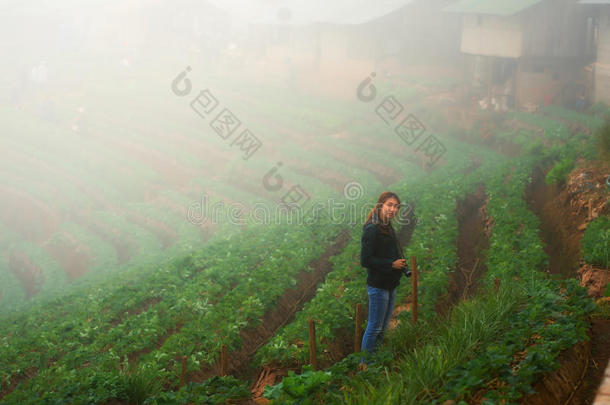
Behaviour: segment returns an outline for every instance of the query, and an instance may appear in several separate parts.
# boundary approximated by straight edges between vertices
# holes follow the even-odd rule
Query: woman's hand
[[[392,263],[392,268],[399,270],[401,270],[405,268],[406,264],[406,259],[398,259]]]

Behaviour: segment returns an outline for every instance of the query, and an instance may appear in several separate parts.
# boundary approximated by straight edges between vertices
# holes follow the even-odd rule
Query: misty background
[[[181,0],[79,1],[3,1],[0,5],[0,125],[0,304],[7,311],[33,298],[55,295],[69,285],[79,285],[129,267],[155,265],[249,226],[253,207],[267,207],[270,213],[287,201],[304,204],[329,201],[369,200],[403,178],[422,176],[446,164],[446,154],[431,166],[429,157],[396,135],[379,114],[380,103],[391,95],[430,134],[463,134],[474,122],[471,112],[492,104],[501,111],[543,102],[551,94],[555,103],[573,106],[584,93],[589,103],[596,101],[588,86],[597,51],[598,11],[570,1],[565,10],[541,1],[518,1],[494,10],[449,9],[459,2],[447,0],[405,1],[201,1]],[[522,40],[536,20],[536,13],[549,14],[565,22],[540,41]],[[470,159],[470,151],[445,138],[442,148]],[[206,203],[226,211],[217,220],[207,220]],[[498,24],[497,36],[484,39],[486,24]],[[375,102],[358,96],[374,85]],[[502,91],[504,102],[497,102],[492,93]],[[521,13],[534,6],[533,15]]]

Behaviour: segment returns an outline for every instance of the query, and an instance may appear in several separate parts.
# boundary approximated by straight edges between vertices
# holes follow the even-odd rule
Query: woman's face
[[[394,217],[398,211],[399,207],[399,203],[395,198],[391,197],[385,201],[381,207],[380,215],[383,220],[388,221]]]

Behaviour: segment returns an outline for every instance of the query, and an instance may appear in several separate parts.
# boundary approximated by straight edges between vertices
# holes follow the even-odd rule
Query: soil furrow
[[[447,315],[452,307],[461,300],[472,297],[476,292],[478,279],[487,271],[483,251],[489,247],[490,227],[490,220],[487,215],[486,207],[488,199],[485,193],[485,189],[482,185],[473,193],[468,195],[462,200],[457,201],[456,215],[458,220],[458,235],[457,246],[458,262],[457,267],[450,275],[450,281],[448,295],[438,301],[436,312],[441,315]]]

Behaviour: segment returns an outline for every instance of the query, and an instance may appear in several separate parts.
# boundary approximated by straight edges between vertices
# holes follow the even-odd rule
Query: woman
[[[361,265],[367,269],[367,290],[369,298],[369,311],[367,327],[363,337],[362,349],[372,354],[381,343],[391,317],[394,305],[396,290],[403,272],[407,269],[406,260],[402,258],[402,251],[390,221],[398,214],[400,199],[395,193],[387,191],[381,194],[375,207],[371,210],[363,227],[361,246]]]

